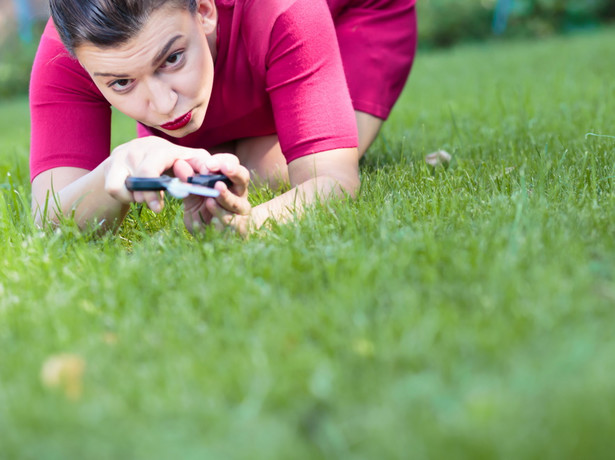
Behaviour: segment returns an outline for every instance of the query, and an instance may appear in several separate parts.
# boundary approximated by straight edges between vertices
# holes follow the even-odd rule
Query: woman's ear
[[[206,34],[210,34],[216,30],[217,22],[217,11],[215,3],[215,0],[197,0],[197,15],[199,20],[203,26]]]

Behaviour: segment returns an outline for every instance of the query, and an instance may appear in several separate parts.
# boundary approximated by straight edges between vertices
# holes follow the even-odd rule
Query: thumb
[[[188,177],[193,176],[195,172],[192,166],[186,161],[182,159],[178,159],[180,160],[175,161],[173,165],[173,170],[174,176],[185,182],[186,182]]]

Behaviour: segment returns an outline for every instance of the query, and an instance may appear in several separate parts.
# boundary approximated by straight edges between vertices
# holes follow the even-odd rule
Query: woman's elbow
[[[346,179],[342,187],[343,191],[345,195],[350,197],[354,199],[358,195],[360,187],[360,180],[358,176]]]

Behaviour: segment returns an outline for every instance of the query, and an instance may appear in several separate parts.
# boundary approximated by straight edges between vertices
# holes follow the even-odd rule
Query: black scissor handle
[[[130,176],[126,178],[125,184],[128,190],[133,191],[153,191],[166,190],[168,184],[172,179],[170,176],[164,175],[163,176],[150,178],[148,177],[136,177]]]
[[[188,182],[192,184],[197,185],[213,188],[216,182],[221,181],[225,183],[229,187],[233,185],[231,180],[226,176],[222,174],[201,174],[197,175],[188,177]]]

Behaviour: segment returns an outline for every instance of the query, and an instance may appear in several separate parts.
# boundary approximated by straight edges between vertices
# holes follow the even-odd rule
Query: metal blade
[[[172,195],[177,198],[181,199],[186,197],[190,194],[198,195],[202,196],[215,198],[219,196],[220,192],[215,189],[207,187],[189,184],[182,182],[176,179],[167,184],[166,190]]]

